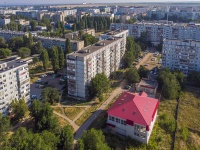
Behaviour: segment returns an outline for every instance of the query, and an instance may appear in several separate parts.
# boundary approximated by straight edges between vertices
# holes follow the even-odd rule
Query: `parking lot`
[[[61,76],[57,76],[54,74],[50,74],[52,75],[48,75],[44,77],[39,78],[38,81],[37,81],[34,83],[30,85],[30,90],[31,96],[34,95],[36,95],[38,99],[39,99],[41,95],[41,91],[46,87],[51,87],[56,88],[60,91],[62,90],[65,85],[64,83],[63,76],[59,75]],[[61,84],[61,81],[63,81],[63,84]]]

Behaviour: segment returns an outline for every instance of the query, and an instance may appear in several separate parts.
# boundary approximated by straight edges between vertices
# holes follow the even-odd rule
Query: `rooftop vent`
[[[137,112],[133,112],[133,115],[137,114],[135,113]]]

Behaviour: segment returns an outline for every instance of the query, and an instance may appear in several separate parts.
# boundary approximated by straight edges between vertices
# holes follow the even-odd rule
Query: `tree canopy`
[[[50,131],[55,129],[58,125],[58,121],[57,120],[53,115],[53,110],[50,105],[51,104],[45,103],[44,104],[37,100],[34,100],[30,108],[30,116],[34,118],[35,122],[35,127],[37,131],[50,130]]]
[[[49,57],[48,53],[46,49],[43,49],[42,53],[41,54],[41,59],[43,64],[43,68],[46,72],[47,71],[49,64]]]
[[[125,76],[126,78],[128,83],[138,83],[140,79],[140,77],[136,68],[129,68],[126,72]]]
[[[90,84],[89,87],[90,96],[97,96],[95,95],[99,96],[108,91],[108,90],[110,86],[109,80],[108,79],[106,75],[102,73],[103,74],[98,74],[92,79]]]
[[[147,78],[148,76],[149,70],[144,67],[145,66],[140,66],[138,70],[138,71],[140,78]]]
[[[16,100],[12,101],[11,106],[12,110],[12,114],[14,114],[14,119],[13,117],[14,121],[18,121],[24,117],[25,117],[25,113],[29,110],[28,109],[27,105],[23,99],[19,99],[21,100]]]
[[[10,49],[6,48],[0,48],[0,58],[5,58],[9,56],[11,56],[12,52]]]
[[[84,131],[83,135],[82,136],[78,141],[78,150],[90,150],[88,149],[93,150],[110,150],[110,147],[106,144],[105,137],[103,134],[104,133],[100,130],[96,130],[92,128],[93,129]]]
[[[25,58],[29,56],[30,56],[31,52],[31,50],[29,48],[25,47],[21,47],[18,51],[18,56],[22,57],[20,58]]]
[[[42,90],[41,94],[41,98],[43,102],[47,102],[51,104],[52,104],[59,101],[60,96],[59,92],[57,88],[46,87],[46,88]]]

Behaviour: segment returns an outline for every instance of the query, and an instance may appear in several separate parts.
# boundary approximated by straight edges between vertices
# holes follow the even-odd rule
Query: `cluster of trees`
[[[100,130],[96,130],[92,128],[91,130],[88,130],[83,133],[82,137],[78,140],[78,144],[76,145],[76,149],[79,150],[109,150],[111,149],[107,144],[105,140],[105,136],[104,136],[102,131]]]
[[[5,58],[9,56],[11,56],[12,52],[10,49],[6,48],[0,48],[0,58]]]
[[[54,103],[59,101],[60,95],[60,94],[57,88],[54,88],[49,87],[45,88],[43,91],[42,89],[41,96],[41,100],[42,98],[43,102],[47,102],[51,104],[55,104]]]
[[[93,28],[97,31],[99,32],[107,30],[109,30],[111,22],[110,18],[108,17],[92,16],[83,16],[82,19],[81,19],[78,21],[74,22],[73,29],[74,31],[79,30],[81,30],[87,28]]]
[[[89,86],[89,93],[91,97],[95,96],[102,97],[102,94],[107,92],[110,87],[110,83],[106,75],[102,73],[103,74],[97,74],[94,78],[93,77]]]
[[[83,34],[85,35],[82,35],[81,39],[84,40],[84,46],[92,45],[93,44],[98,42],[98,39],[93,36],[88,34]]]
[[[162,87],[162,93],[163,97],[165,97],[167,99],[174,99],[178,98],[179,93],[181,89],[181,87],[184,81],[184,74],[182,72],[178,71],[171,72],[168,68],[164,68],[160,73],[158,79],[159,82]]]
[[[133,62],[134,60],[135,62],[135,58],[138,58],[140,56],[141,48],[134,40],[132,36],[128,36],[127,38],[126,49],[127,49],[124,55],[123,60],[124,67],[128,67],[127,68],[131,67],[131,66]]]
[[[29,150],[39,149],[43,150],[50,149],[72,149],[73,145],[73,132],[70,126],[66,126],[62,127],[59,126],[58,121],[54,116],[53,114],[53,110],[48,103],[42,103],[37,100],[35,100],[30,108],[30,115],[33,119],[34,123],[35,126],[33,131],[22,127],[15,131],[14,134],[6,138],[1,136],[1,140],[0,149],[31,149]],[[8,132],[10,128],[9,117],[2,117],[0,114],[0,133],[2,133],[6,134]]]

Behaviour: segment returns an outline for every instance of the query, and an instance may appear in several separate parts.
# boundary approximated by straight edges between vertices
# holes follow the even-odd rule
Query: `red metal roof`
[[[147,95],[144,91],[143,93],[139,95],[127,92],[123,92],[118,98],[108,111],[108,115],[114,116],[119,118],[127,120],[132,121],[135,123],[145,126],[149,126],[154,117],[155,113],[158,108],[159,102],[158,100],[153,98],[147,97]]]

